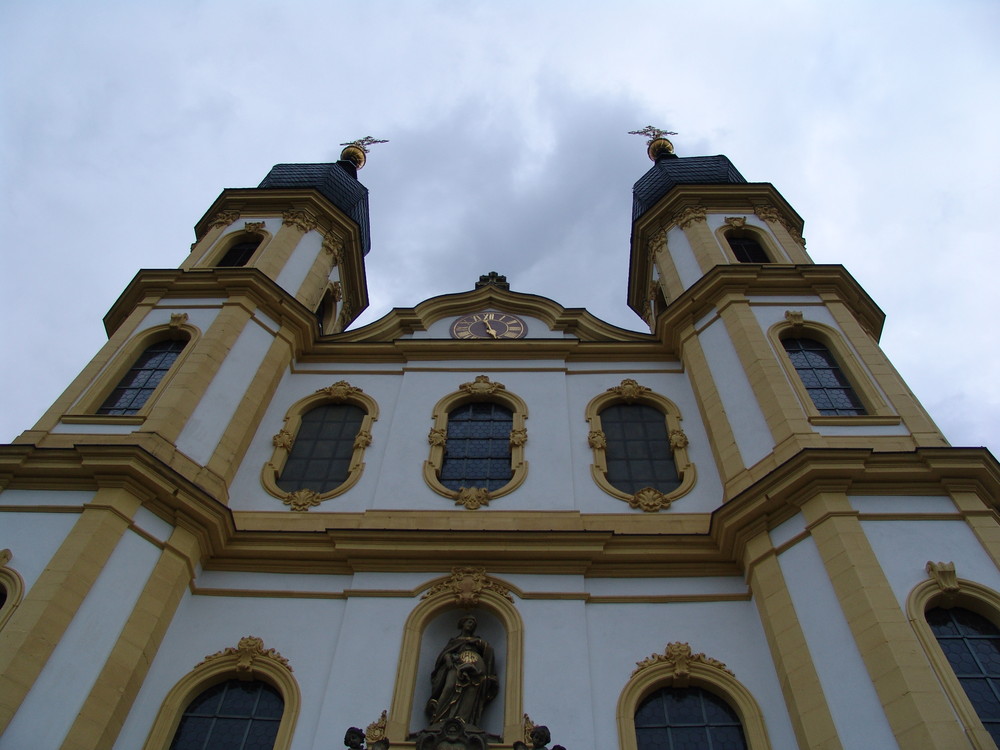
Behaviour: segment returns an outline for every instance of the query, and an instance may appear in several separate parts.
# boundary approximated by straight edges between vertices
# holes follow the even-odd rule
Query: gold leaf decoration
[[[511,602],[513,601],[509,588],[487,575],[485,568],[457,567],[452,570],[449,578],[436,584],[423,594],[422,599],[426,599],[432,596],[447,594],[454,596],[456,604],[467,609],[475,607],[479,605],[481,594],[485,591],[496,593]]]
[[[654,512],[669,508],[672,503],[665,494],[651,487],[646,487],[635,493],[628,501],[630,507],[640,509],[646,512]]]
[[[486,488],[475,488],[463,487],[458,491],[458,495],[455,501],[456,505],[461,505],[470,510],[474,510],[489,504],[490,494]]]
[[[474,381],[462,384],[459,387],[461,391],[476,395],[492,395],[500,391],[505,390],[505,386],[497,382],[491,382],[487,375],[481,375],[476,377]]]
[[[307,511],[312,507],[318,506],[321,502],[319,494],[310,489],[300,489],[286,495],[281,501],[290,507],[292,511],[303,512]]]
[[[262,638],[252,636],[246,636],[240,639],[236,647],[228,647],[216,653],[206,656],[198,666],[207,662],[227,656],[237,656],[237,661],[235,669],[238,674],[245,675],[252,675],[255,662],[259,659],[273,660],[289,670],[293,671],[287,660],[273,648],[265,649]]]

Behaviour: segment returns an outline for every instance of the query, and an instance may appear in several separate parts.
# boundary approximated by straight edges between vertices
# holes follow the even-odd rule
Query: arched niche
[[[391,742],[400,742],[429,724],[424,709],[430,694],[430,678],[436,657],[448,640],[458,634],[458,619],[471,613],[478,621],[477,634],[492,644],[500,686],[497,696],[484,711],[482,727],[487,733],[499,735],[505,744],[521,736],[523,725],[522,697],[523,677],[523,622],[514,604],[513,587],[486,575],[483,569],[455,568],[451,575],[429,581],[420,601],[410,614],[405,624],[396,679],[386,733]]]

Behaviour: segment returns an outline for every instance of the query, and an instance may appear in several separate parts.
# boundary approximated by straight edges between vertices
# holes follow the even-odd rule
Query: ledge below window
[[[145,416],[131,415],[63,415],[60,419],[60,423],[67,424],[106,424],[129,425],[137,425],[142,424],[145,420]]]
[[[821,426],[863,426],[896,425],[901,424],[902,420],[899,416],[863,415],[857,415],[855,416],[812,416],[808,418],[810,424]]]

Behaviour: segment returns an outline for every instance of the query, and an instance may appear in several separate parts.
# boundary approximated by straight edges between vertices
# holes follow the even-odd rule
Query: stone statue
[[[356,727],[349,727],[345,734],[344,745],[351,750],[362,750],[364,743],[365,735],[364,731]]]
[[[431,675],[432,691],[425,710],[432,727],[448,719],[454,718],[459,719],[471,728],[478,728],[484,710],[487,704],[496,697],[498,690],[498,679],[495,671],[493,650],[487,641],[475,635],[477,620],[473,615],[465,615],[458,621],[459,635],[451,638],[438,655]]]
[[[514,750],[547,750],[546,746],[551,740],[550,732],[547,726],[543,725],[537,725],[531,728],[529,735],[529,739],[531,743],[531,749],[523,741],[514,741],[513,746]],[[558,745],[554,745],[552,750],[565,750],[564,746]]]

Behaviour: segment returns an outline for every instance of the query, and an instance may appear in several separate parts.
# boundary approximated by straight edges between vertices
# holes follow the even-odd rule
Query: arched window
[[[710,692],[698,687],[665,687],[654,692],[642,701],[635,714],[636,743],[639,750],[659,750],[669,748],[684,748],[692,750],[746,750],[747,746],[741,723],[737,714],[724,700]]]
[[[349,474],[354,445],[365,414],[363,408],[347,403],[331,403],[314,407],[304,414],[292,448],[277,480],[278,487],[288,492],[307,489],[322,493],[343,483]]]
[[[522,399],[506,391],[505,385],[491,381],[487,375],[480,375],[472,382],[462,384],[458,391],[442,398],[434,408],[434,425],[429,433],[430,455],[424,466],[424,478],[433,490],[471,510],[488,504],[490,500],[511,492],[524,481],[528,466],[524,459],[524,448],[527,438],[525,423],[528,409]]]
[[[783,337],[782,344],[803,385],[820,415],[827,416],[851,416],[866,415],[866,410],[847,377],[831,352],[824,343],[812,338],[798,337]]]
[[[346,381],[340,381],[295,403],[286,415],[283,428],[272,438],[274,453],[262,472],[262,482],[266,489],[295,511],[304,511],[353,487],[363,472],[365,450],[372,442],[371,428],[378,415],[377,403],[359,388],[352,386]]]
[[[510,435],[513,425],[513,411],[499,403],[485,401],[465,404],[454,409],[448,414],[447,437],[440,473],[440,481],[443,486],[456,491],[468,487],[482,487],[492,491],[504,486],[512,478]]]
[[[620,750],[668,750],[681,748],[693,750],[768,750],[770,745],[759,706],[750,693],[723,663],[702,653],[694,653],[688,643],[674,642],[668,644],[662,654],[654,654],[639,662],[620,695],[617,708]]]
[[[979,718],[994,741],[1000,745],[1000,628],[985,617],[975,612],[958,607],[949,608],[937,607],[926,611],[926,619],[935,637]]]
[[[272,750],[284,709],[284,702],[277,690],[263,682],[232,679],[206,689],[192,700],[184,711],[169,750],[203,750],[207,748],[225,748],[229,750]]]
[[[262,239],[260,236],[249,235],[249,238],[238,242],[232,245],[223,255],[215,265],[219,267],[236,267],[245,266],[252,257],[261,243]]]
[[[763,246],[751,233],[744,231],[730,231],[724,235],[737,261],[741,263],[767,263],[771,262]]]
[[[11,549],[1,549],[0,554],[0,628],[8,620],[19,603],[23,594],[24,588],[23,580],[17,571],[7,566],[12,557]]]
[[[694,467],[687,458],[687,438],[681,428],[679,411],[673,403],[632,379],[628,378],[591,400],[587,408],[587,419],[590,424],[589,443],[594,452],[592,475],[601,489],[634,507],[648,512],[668,508],[674,499],[686,493],[693,485],[695,477]]]
[[[261,638],[246,635],[233,647],[229,647],[206,657],[174,686],[165,697],[142,750],[286,750],[290,747],[301,700],[300,692],[287,660],[273,648],[265,648]]]
[[[184,348],[188,340],[172,338],[158,341],[147,347],[137,359],[98,409],[96,413],[106,415],[135,415],[145,404]]]

